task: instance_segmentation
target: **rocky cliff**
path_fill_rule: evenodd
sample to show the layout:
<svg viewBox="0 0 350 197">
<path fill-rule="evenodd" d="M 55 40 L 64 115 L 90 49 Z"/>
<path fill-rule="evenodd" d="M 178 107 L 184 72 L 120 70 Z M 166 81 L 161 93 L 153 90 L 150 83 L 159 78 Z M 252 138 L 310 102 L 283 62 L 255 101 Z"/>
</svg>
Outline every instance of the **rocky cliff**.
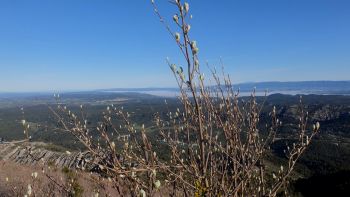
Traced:
<svg viewBox="0 0 350 197">
<path fill-rule="evenodd" d="M 72 152 L 74 153 L 66 152 L 57 152 L 44 149 L 43 146 L 46 144 L 35 142 L 27 142 L 23 143 L 6 143 L 0 144 L 0 160 L 11 161 L 21 164 L 34 165 L 39 164 L 50 165 L 62 168 L 62 167 L 75 168 L 85 168 L 85 161 L 89 154 L 86 152 Z"/>
</svg>

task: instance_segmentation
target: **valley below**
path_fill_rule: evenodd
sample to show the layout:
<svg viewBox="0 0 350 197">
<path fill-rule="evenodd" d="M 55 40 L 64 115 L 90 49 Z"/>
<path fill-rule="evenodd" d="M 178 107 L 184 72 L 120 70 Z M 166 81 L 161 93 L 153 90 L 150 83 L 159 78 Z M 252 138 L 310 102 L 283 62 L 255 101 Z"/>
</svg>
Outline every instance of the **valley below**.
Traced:
<svg viewBox="0 0 350 197">
<path fill-rule="evenodd" d="M 163 114 L 176 110 L 181 105 L 176 97 L 165 97 L 133 92 L 96 92 L 94 93 L 68 93 L 60 95 L 59 102 L 48 95 L 40 96 L 27 95 L 9 99 L 0 98 L 0 161 L 7 163 L 12 162 L 22 166 L 32 166 L 49 165 L 58 168 L 78 169 L 87 173 L 92 171 L 97 166 L 84 166 L 82 161 L 89 158 L 88 152 L 75 137 L 60 128 L 58 121 L 49 109 L 56 107 L 57 103 L 65 104 L 73 111 L 79 113 L 82 104 L 89 128 L 96 128 L 107 106 L 111 105 L 121 107 L 130 113 L 130 117 L 137 127 L 144 124 L 150 139 L 155 145 L 161 147 L 161 141 L 159 133 L 154 125 L 154 118 L 156 113 Z M 297 164 L 296 171 L 291 179 L 291 193 L 295 196 L 313 196 L 317 193 L 328 194 L 337 194 L 337 192 L 349 192 L 350 185 L 350 179 L 348 175 L 350 171 L 350 96 L 340 95 L 316 95 L 311 94 L 302 96 L 303 107 L 308 113 L 308 125 L 310 129 L 315 122 L 320 122 L 321 131 Z M 297 110 L 300 95 L 273 94 L 266 97 L 257 97 L 257 102 L 263 105 L 260 116 L 261 134 L 265 133 L 263 125 L 270 121 L 268 115 L 272 108 L 276 105 L 277 116 L 283 123 L 280 127 L 266 162 L 271 169 L 278 168 L 279 164 L 285 164 L 286 158 L 284 152 L 287 146 L 291 146 L 296 139 L 295 134 L 298 130 L 298 114 Z M 25 118 L 30 125 L 30 141 L 26 141 L 21 122 Z M 161 158 L 167 158 L 166 153 L 159 152 Z M 249 97 L 241 96 L 240 101 L 248 100 Z"/>
</svg>

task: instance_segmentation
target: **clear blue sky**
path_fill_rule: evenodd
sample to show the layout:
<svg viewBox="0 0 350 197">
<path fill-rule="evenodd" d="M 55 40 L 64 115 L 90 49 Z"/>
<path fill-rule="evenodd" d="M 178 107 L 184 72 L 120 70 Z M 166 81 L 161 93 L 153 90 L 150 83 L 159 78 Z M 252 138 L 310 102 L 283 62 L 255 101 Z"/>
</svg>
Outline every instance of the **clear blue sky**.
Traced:
<svg viewBox="0 0 350 197">
<path fill-rule="evenodd" d="M 179 64 L 183 63 L 176 46 L 153 12 L 149 0 L 0 0 L 0 92 L 9 91 L 41 91 L 78 90 L 119 87 L 174 87 L 175 82 L 164 58 L 169 57 L 173 62 Z M 207 59 L 214 67 L 222 56 L 227 71 L 235 82 L 261 81 L 337 80 L 350 80 L 350 0 L 217 0 L 213 1 L 195 0 L 189 1 L 191 14 L 193 14 L 191 34 L 198 41 L 202 63 Z M 161 13 L 170 20 L 176 9 L 165 0 L 158 0 Z"/>
</svg>

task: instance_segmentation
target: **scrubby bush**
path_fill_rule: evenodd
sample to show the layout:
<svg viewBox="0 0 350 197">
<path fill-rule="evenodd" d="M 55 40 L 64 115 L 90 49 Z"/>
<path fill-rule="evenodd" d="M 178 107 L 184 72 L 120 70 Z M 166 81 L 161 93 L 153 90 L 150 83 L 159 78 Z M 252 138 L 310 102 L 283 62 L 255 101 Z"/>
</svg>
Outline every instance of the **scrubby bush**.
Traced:
<svg viewBox="0 0 350 197">
<path fill-rule="evenodd" d="M 80 113 L 74 113 L 58 100 L 60 95 L 56 95 L 57 101 L 57 107 L 49 107 L 56 117 L 62 129 L 71 133 L 85 146 L 92 157 L 83 159 L 82 170 L 86 164 L 94 165 L 93 171 L 113 183 L 120 195 L 145 196 L 160 194 L 175 196 L 274 196 L 284 191 L 288 183 L 288 179 L 302 153 L 309 145 L 312 139 L 319 131 L 319 123 L 314 124 L 312 128 L 307 127 L 308 115 L 304 110 L 300 100 L 299 115 L 299 131 L 296 135 L 297 141 L 292 147 L 287 147 L 285 152 L 288 159 L 287 164 L 276 169 L 269 169 L 265 162 L 278 128 L 282 124 L 277 117 L 275 107 L 270 114 L 271 122 L 262 125 L 260 121 L 260 113 L 264 103 L 257 103 L 254 89 L 249 101 L 240 101 L 238 92 L 233 89 L 230 78 L 226 75 L 219 75 L 215 69 L 211 70 L 211 79 L 215 85 L 210 85 L 201 71 L 202 65 L 198 57 L 199 50 L 197 42 L 190 38 L 190 25 L 188 21 L 191 19 L 189 4 L 176 0 L 171 1 L 177 11 L 173 18 L 173 25 L 169 25 L 159 12 L 156 3 L 152 0 L 154 11 L 173 38 L 185 60 L 186 66 L 183 68 L 167 60 L 169 66 L 175 77 L 179 88 L 181 105 L 176 111 L 168 112 L 165 116 L 157 113 L 154 121 L 160 138 L 150 140 L 147 128 L 143 125 L 137 125 L 130 121 L 130 114 L 119 107 L 109 105 L 103 114 L 103 121 L 99 122 L 97 128 L 90 128 L 82 105 Z M 159 151 L 168 156 L 160 158 Z M 172 31 L 172 27 L 176 27 L 176 31 Z"/>
</svg>

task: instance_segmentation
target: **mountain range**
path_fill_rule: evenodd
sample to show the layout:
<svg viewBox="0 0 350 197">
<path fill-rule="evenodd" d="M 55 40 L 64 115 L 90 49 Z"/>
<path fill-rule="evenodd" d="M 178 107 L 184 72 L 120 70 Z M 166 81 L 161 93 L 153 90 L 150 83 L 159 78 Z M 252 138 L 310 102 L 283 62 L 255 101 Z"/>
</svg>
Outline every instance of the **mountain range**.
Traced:
<svg viewBox="0 0 350 197">
<path fill-rule="evenodd" d="M 240 89 L 240 92 L 251 92 L 255 87 L 257 92 L 265 92 L 266 89 L 270 93 L 298 94 L 320 94 L 325 95 L 329 94 L 342 95 L 350 95 L 350 81 L 301 81 L 285 82 L 273 81 L 271 82 L 254 82 L 233 84 L 233 88 L 236 90 Z M 102 89 L 97 91 L 127 92 L 140 92 L 144 93 L 151 92 L 178 92 L 178 88 L 113 88 L 111 89 Z"/>
</svg>

